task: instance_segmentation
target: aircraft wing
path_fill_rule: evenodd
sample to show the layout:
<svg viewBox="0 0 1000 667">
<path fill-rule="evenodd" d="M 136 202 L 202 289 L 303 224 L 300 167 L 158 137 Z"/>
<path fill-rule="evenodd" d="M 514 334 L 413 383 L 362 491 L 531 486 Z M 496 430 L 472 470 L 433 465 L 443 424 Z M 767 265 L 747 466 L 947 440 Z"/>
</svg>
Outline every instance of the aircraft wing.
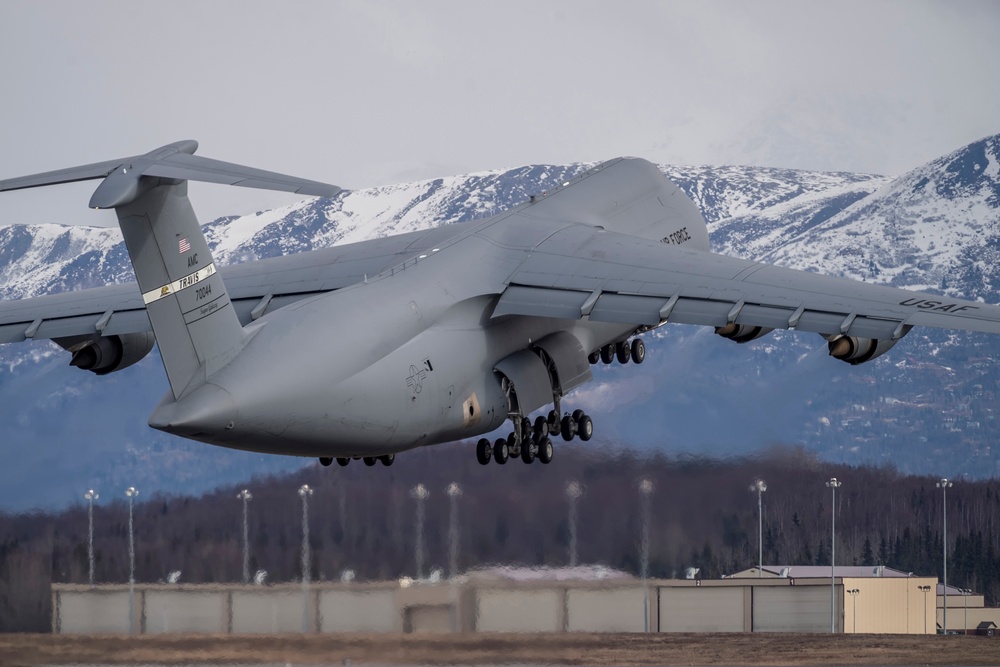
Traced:
<svg viewBox="0 0 1000 667">
<path fill-rule="evenodd" d="M 510 277 L 492 316 L 517 315 L 565 318 L 653 326 L 668 322 L 724 327 L 728 324 L 794 329 L 834 336 L 839 334 L 879 340 L 897 340 L 914 325 L 1000 333 L 1000 307 L 783 268 L 591 228 L 572 225 L 541 242 Z"/>
<path fill-rule="evenodd" d="M 458 231 L 457 226 L 444 227 L 219 268 L 239 320 L 244 325 L 276 309 L 298 300 L 358 283 L 404 261 L 417 253 L 435 246 Z M 35 339 L 48 339 L 97 334 L 109 336 L 152 331 L 141 294 L 135 282 L 61 293 L 14 301 L 0 301 L 0 344 Z"/>
</svg>

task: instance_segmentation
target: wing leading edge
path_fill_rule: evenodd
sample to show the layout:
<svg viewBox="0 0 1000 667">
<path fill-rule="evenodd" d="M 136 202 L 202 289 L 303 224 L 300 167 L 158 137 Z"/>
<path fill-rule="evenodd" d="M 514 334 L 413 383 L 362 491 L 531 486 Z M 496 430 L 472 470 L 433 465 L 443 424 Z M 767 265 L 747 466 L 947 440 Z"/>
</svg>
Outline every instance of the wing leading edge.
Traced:
<svg viewBox="0 0 1000 667">
<path fill-rule="evenodd" d="M 654 327 L 667 322 L 723 327 L 729 324 L 808 331 L 828 336 L 842 335 L 895 341 L 916 325 L 1000 334 L 1000 306 L 960 300 L 789 269 L 582 227 L 571 227 L 543 242 L 510 278 L 492 316 L 517 315 L 579 319 Z"/>
</svg>

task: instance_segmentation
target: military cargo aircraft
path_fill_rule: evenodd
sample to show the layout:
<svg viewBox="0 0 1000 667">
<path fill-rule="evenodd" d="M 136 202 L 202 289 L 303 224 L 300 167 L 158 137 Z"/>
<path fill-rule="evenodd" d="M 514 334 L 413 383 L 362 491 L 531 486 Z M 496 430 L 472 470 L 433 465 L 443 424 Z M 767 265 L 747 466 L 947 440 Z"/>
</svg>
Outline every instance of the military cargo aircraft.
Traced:
<svg viewBox="0 0 1000 667">
<path fill-rule="evenodd" d="M 339 187 L 196 156 L 197 141 L 180 141 L 141 155 L 0 181 L 0 191 L 101 178 L 89 206 L 115 209 L 137 282 L 0 303 L 0 344 L 49 338 L 70 353 L 72 366 L 104 375 L 138 362 L 157 344 L 171 389 L 148 418 L 150 427 L 205 443 L 252 451 L 319 458 L 324 465 L 362 459 L 367 465 L 392 464 L 395 454 L 416 447 L 483 436 L 512 421 L 508 438 L 478 440 L 475 452 L 480 464 L 553 460 L 553 437 L 591 439 L 595 427 L 589 415 L 567 405 L 570 391 L 590 380 L 593 363 L 641 363 L 646 353 L 641 334 L 669 322 L 711 326 L 720 336 L 742 344 L 781 328 L 821 334 L 832 357 L 856 365 L 885 354 L 916 325 L 1000 333 L 1000 307 L 874 285 L 756 263 L 710 252 L 706 224 L 695 204 L 652 163 L 631 157 L 608 161 L 495 217 L 228 267 L 217 267 L 186 193 L 189 179 L 333 198 Z M 531 421 L 528 416 L 551 405 L 550 410 Z"/>
</svg>

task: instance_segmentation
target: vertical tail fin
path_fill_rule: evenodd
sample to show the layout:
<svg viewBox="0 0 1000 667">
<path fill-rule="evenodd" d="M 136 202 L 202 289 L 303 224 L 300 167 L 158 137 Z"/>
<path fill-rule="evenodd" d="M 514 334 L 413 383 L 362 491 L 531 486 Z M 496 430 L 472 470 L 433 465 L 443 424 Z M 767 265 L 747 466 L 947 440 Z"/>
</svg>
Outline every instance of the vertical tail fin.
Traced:
<svg viewBox="0 0 1000 667">
<path fill-rule="evenodd" d="M 176 399 L 198 386 L 235 356 L 243 347 L 243 330 L 232 307 L 224 284 L 216 268 L 206 241 L 188 198 L 186 181 L 153 186 L 127 204 L 115 208 L 157 342 L 173 394 Z"/>
<path fill-rule="evenodd" d="M 240 352 L 245 343 L 244 332 L 236 316 L 187 195 L 187 180 L 194 180 L 290 192 L 311 196 L 333 197 L 341 190 L 336 186 L 192 155 L 199 146 L 194 140 L 176 142 L 142 155 L 0 181 L 0 192 L 82 180 L 103 179 L 90 200 L 91 208 L 115 208 L 175 400 L 180 398 L 202 384 Z"/>
</svg>

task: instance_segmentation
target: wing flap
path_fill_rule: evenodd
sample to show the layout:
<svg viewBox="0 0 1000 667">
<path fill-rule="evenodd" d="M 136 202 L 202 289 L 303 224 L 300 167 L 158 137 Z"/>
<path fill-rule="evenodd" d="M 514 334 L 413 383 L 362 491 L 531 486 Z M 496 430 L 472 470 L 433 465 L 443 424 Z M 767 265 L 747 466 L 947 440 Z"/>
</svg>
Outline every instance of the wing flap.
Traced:
<svg viewBox="0 0 1000 667">
<path fill-rule="evenodd" d="M 581 310 L 590 294 L 586 292 L 511 285 L 504 292 L 494 310 L 493 317 L 498 317 L 509 314 L 566 319 L 580 319 Z"/>
</svg>

